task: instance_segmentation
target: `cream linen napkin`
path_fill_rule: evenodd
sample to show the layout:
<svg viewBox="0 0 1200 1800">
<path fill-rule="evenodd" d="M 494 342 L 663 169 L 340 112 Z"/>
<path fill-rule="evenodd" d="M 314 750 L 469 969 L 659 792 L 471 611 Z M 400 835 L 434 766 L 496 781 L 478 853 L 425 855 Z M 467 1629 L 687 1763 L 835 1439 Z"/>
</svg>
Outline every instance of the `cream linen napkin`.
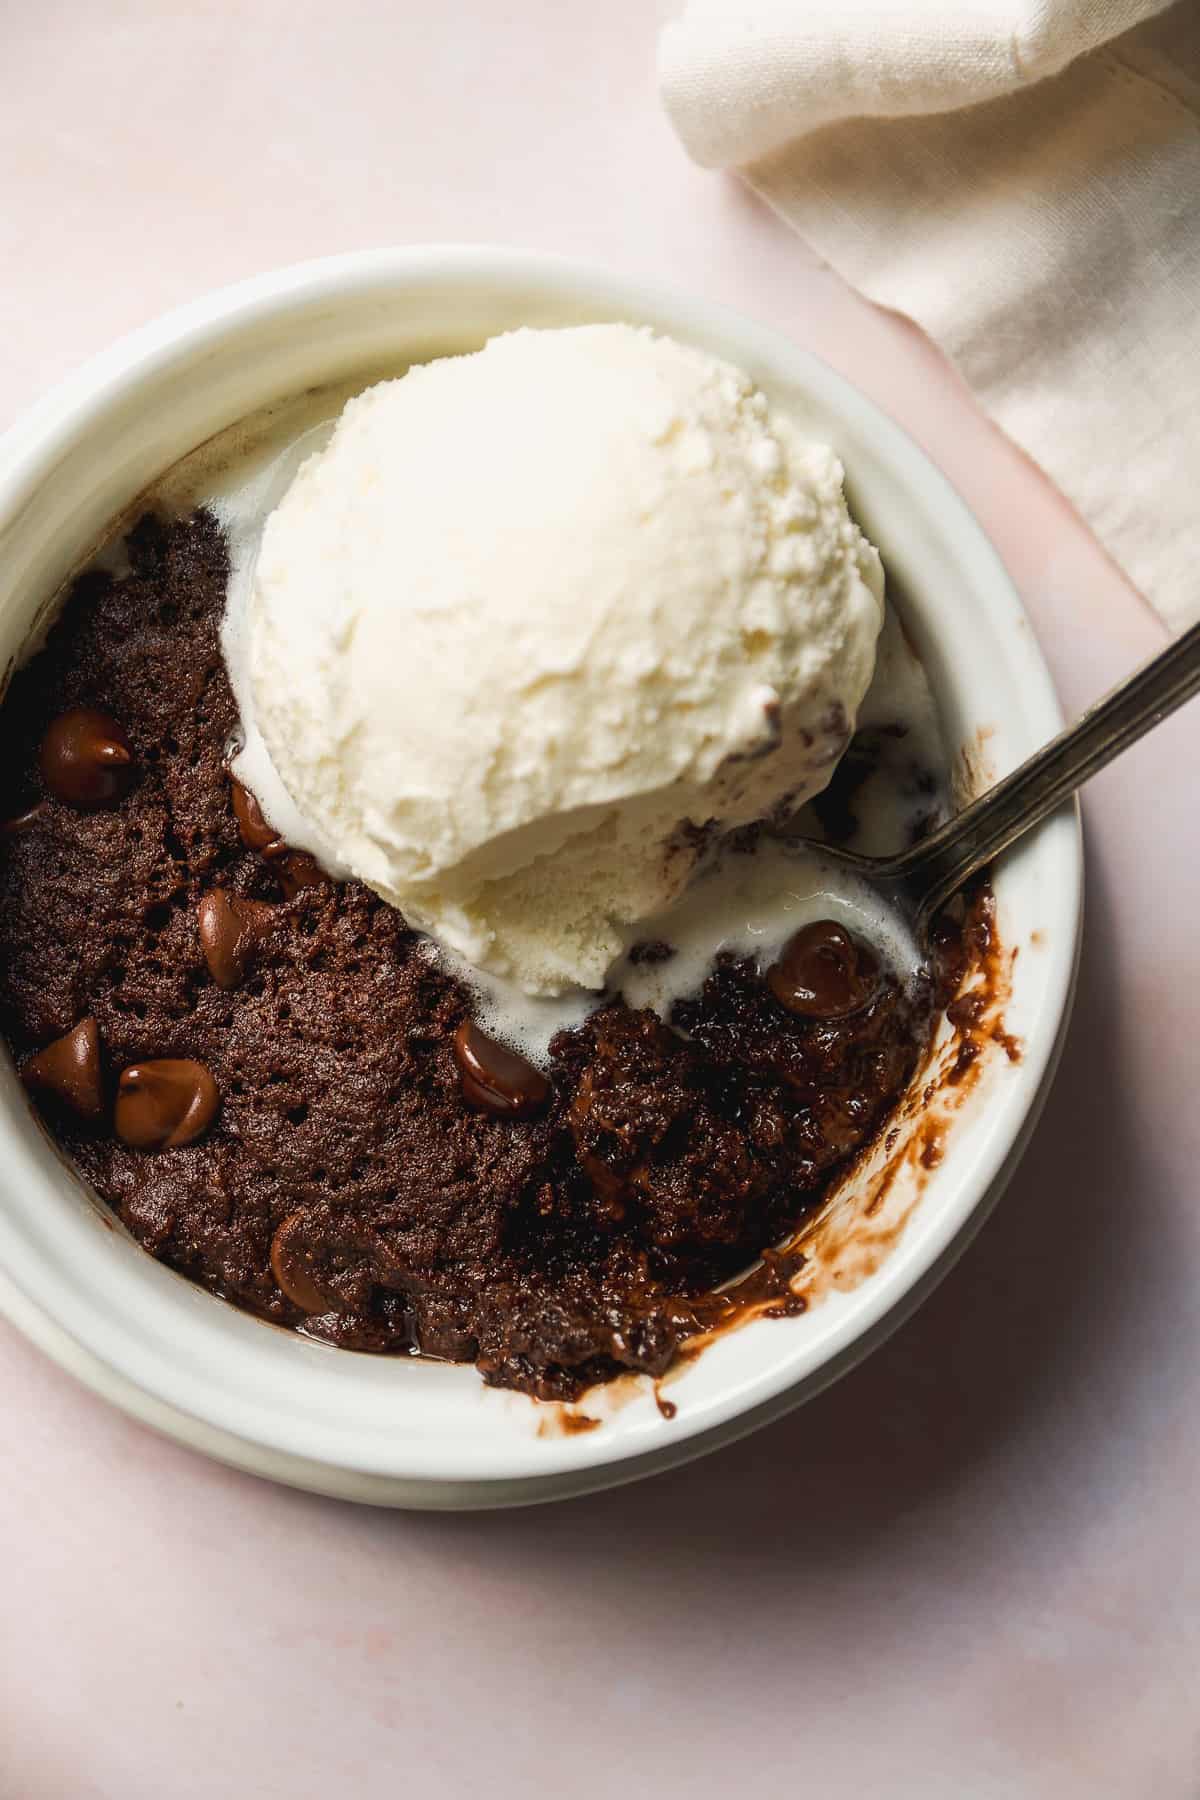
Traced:
<svg viewBox="0 0 1200 1800">
<path fill-rule="evenodd" d="M 703 165 L 733 165 L 834 267 L 874 300 L 910 315 L 949 353 L 998 422 L 1047 470 L 1168 623 L 1178 627 L 1200 614 L 1196 547 L 1200 517 L 1200 0 L 1164 8 L 1161 0 L 789 0 L 693 0 L 661 36 L 659 67 L 664 104 L 690 154 Z"/>
</svg>

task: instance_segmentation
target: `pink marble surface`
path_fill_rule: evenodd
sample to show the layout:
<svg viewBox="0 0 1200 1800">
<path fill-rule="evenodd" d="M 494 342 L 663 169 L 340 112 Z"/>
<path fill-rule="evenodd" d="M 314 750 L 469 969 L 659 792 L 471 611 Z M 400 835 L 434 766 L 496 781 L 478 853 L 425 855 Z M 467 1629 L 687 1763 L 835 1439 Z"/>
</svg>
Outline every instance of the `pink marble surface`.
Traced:
<svg viewBox="0 0 1200 1800">
<path fill-rule="evenodd" d="M 860 1796 L 1192 1796 L 1200 1784 L 1200 1569 L 1194 1550 L 1200 1392 L 1200 1126 L 1192 1040 L 1200 887 L 1192 772 L 1200 756 L 1200 707 L 1097 781 L 1087 797 L 1089 912 L 1079 1004 L 1061 1073 L 1035 1140 L 1007 1198 L 962 1264 L 917 1317 L 860 1370 L 794 1417 L 690 1469 L 608 1496 L 499 1516 L 393 1516 L 303 1497 L 208 1464 L 114 1415 L 0 1327 L 7 1438 L 0 1525 L 8 1549 L 0 1646 L 0 1795 L 5 1800 L 198 1800 L 202 1796 L 394 1796 L 420 1775 L 444 1794 L 683 1794 L 718 1783 L 760 1792 Z M 503 240 L 558 249 L 663 277 L 773 322 L 848 371 L 928 446 L 986 521 L 1021 586 L 1069 706 L 1078 707 L 1156 645 L 1159 629 L 1054 495 L 974 411 L 952 377 L 902 322 L 870 313 L 737 186 L 690 169 L 657 113 L 651 71 L 656 8 L 644 0 L 441 1 L 185 0 L 0 0 L 0 424 L 86 354 L 169 304 L 262 267 L 346 247 L 437 238 Z"/>
</svg>

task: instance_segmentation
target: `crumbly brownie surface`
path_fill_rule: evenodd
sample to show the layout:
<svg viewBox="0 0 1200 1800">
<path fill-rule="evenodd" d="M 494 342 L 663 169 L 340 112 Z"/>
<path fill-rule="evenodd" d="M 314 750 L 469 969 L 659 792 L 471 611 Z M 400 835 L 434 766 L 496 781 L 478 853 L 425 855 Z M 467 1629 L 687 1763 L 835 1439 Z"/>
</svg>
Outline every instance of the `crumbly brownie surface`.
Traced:
<svg viewBox="0 0 1200 1800">
<path fill-rule="evenodd" d="M 228 567 L 216 522 L 203 513 L 165 527 L 148 517 L 131 537 L 129 576 L 88 575 L 79 583 L 42 652 L 16 675 L 0 713 L 1 818 L 16 820 L 0 836 L 0 1024 L 19 1066 L 88 1017 L 97 1024 L 108 1096 L 119 1071 L 148 1059 L 190 1059 L 212 1073 L 220 1108 L 196 1141 L 147 1151 L 44 1094 L 46 1120 L 99 1194 L 150 1253 L 229 1300 L 347 1347 L 475 1360 L 487 1380 L 562 1399 L 623 1367 L 659 1374 L 704 1314 L 703 1296 L 779 1239 L 877 1130 L 914 1069 L 944 991 L 905 996 L 886 978 L 858 1011 L 837 1020 L 794 1017 L 750 964 L 724 960 L 668 1027 L 614 1003 L 553 1045 L 552 1094 L 537 1118 L 497 1117 L 466 1104 L 453 1039 L 470 1006 L 464 989 L 437 969 L 399 915 L 358 884 L 315 879 L 247 846 L 233 811 L 225 758 L 239 722 L 217 641 Z M 54 721 L 76 706 L 100 708 L 123 726 L 133 753 L 132 783 L 118 804 L 82 811 L 53 797 L 39 766 L 39 748 Z M 216 985 L 197 929 L 201 902 L 215 891 L 260 904 L 254 959 L 234 987 Z M 280 1258 L 299 1275 L 279 1285 Z"/>
</svg>

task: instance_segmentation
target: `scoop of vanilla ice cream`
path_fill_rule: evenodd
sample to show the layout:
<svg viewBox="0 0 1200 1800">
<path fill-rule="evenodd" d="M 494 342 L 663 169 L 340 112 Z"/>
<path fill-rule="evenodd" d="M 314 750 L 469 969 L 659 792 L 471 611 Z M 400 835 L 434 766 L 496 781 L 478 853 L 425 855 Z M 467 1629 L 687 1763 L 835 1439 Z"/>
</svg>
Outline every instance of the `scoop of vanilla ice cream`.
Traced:
<svg viewBox="0 0 1200 1800">
<path fill-rule="evenodd" d="M 249 601 L 249 673 L 256 723 L 317 848 L 470 962 L 543 995 L 600 985 L 635 925 L 679 895 L 714 832 L 793 810 L 826 785 L 872 674 L 884 585 L 878 556 L 850 518 L 834 453 L 804 441 L 742 372 L 699 351 L 638 327 L 599 325 L 506 334 L 476 353 L 420 365 L 349 402 L 327 447 L 305 462 L 265 527 Z"/>
</svg>

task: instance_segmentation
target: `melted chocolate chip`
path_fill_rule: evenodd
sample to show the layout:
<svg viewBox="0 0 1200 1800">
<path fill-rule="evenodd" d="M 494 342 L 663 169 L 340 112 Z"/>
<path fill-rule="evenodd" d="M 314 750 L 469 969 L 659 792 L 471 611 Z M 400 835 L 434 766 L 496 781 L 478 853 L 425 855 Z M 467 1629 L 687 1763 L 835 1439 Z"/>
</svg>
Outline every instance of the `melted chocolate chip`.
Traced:
<svg viewBox="0 0 1200 1800">
<path fill-rule="evenodd" d="M 286 898 L 293 899 L 302 889 L 318 885 L 324 880 L 320 867 L 312 856 L 305 852 L 289 851 L 281 840 L 275 840 L 279 846 L 278 852 L 272 847 L 263 853 L 272 858 L 275 875 Z"/>
<path fill-rule="evenodd" d="M 242 839 L 248 848 L 267 855 L 281 855 L 286 848 L 281 837 L 267 821 L 255 796 L 236 778 L 231 777 L 231 791 L 232 803 Z"/>
<path fill-rule="evenodd" d="M 328 1249 L 328 1242 L 320 1232 L 311 1233 L 305 1213 L 298 1211 L 287 1216 L 277 1228 L 271 1241 L 270 1264 L 275 1280 L 287 1300 L 307 1315 L 318 1315 L 337 1309 L 336 1297 L 321 1286 L 322 1253 Z"/>
<path fill-rule="evenodd" d="M 463 1096 L 471 1106 L 500 1118 L 515 1119 L 528 1118 L 541 1111 L 549 1100 L 551 1089 L 549 1081 L 525 1058 L 489 1037 L 468 1020 L 457 1027 L 453 1042 Z"/>
<path fill-rule="evenodd" d="M 878 988 L 879 966 L 873 954 L 833 920 L 818 920 L 800 929 L 786 944 L 780 956 L 767 973 L 767 983 L 776 999 L 790 1012 L 801 1017 L 842 1018 L 865 1005 Z"/>
<path fill-rule="evenodd" d="M 51 1096 L 88 1123 L 98 1123 L 104 1114 L 105 1100 L 100 1035 L 95 1018 L 90 1016 L 82 1020 L 73 1030 L 49 1044 L 25 1063 L 20 1072 L 25 1086 L 35 1094 Z"/>
<path fill-rule="evenodd" d="M 256 797 L 236 778 L 230 776 L 233 807 L 243 842 L 272 862 L 275 873 L 285 897 L 290 900 L 304 888 L 320 884 L 325 879 L 316 860 L 306 852 L 293 850 L 268 822 Z"/>
<path fill-rule="evenodd" d="M 61 714 L 49 727 L 41 744 L 40 761 L 42 776 L 54 797 L 80 810 L 92 810 L 116 804 L 128 790 L 134 773 L 133 751 L 123 727 L 109 715 L 94 707 L 74 707 Z"/>
<path fill-rule="evenodd" d="M 217 1111 L 220 1096 L 212 1075 L 204 1065 L 191 1059 L 167 1059 L 150 1060 L 126 1067 L 119 1079 L 115 1113 L 115 1132 L 122 1141 L 136 1149 L 155 1150 L 191 1144 L 207 1130 Z"/>
<path fill-rule="evenodd" d="M 254 952 L 272 929 L 276 918 L 276 909 L 267 903 L 241 898 L 219 888 L 203 896 L 198 906 L 198 930 L 201 944 L 210 973 L 217 986 L 230 991 L 241 985 Z"/>
</svg>

